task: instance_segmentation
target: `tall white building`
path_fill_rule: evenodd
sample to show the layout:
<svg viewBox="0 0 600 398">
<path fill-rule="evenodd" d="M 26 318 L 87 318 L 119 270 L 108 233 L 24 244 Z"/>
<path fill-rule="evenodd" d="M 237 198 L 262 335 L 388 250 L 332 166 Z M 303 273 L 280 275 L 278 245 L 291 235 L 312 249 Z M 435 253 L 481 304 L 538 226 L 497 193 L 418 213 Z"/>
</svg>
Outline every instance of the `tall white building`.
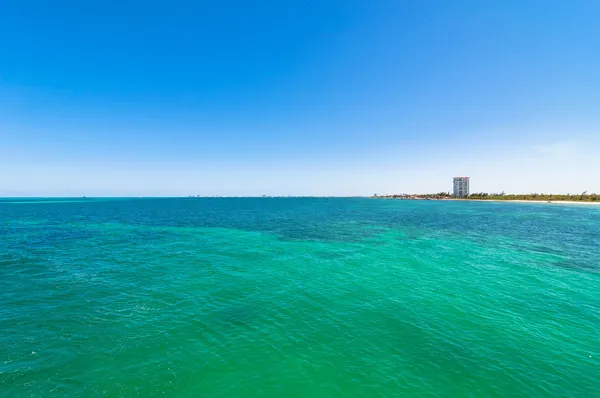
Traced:
<svg viewBox="0 0 600 398">
<path fill-rule="evenodd" d="M 454 177 L 453 180 L 453 195 L 457 197 L 463 197 L 468 196 L 470 192 L 469 189 L 469 177 Z"/>
</svg>

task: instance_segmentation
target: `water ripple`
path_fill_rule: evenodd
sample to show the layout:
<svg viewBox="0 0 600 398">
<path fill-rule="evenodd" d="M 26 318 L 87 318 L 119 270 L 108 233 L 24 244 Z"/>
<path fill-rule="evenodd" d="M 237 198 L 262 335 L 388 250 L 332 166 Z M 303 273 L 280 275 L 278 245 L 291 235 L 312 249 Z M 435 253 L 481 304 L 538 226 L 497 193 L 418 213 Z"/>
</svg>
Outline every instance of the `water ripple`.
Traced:
<svg viewBox="0 0 600 398">
<path fill-rule="evenodd" d="M 598 342 L 600 319 L 600 209 L 518 204 L 377 201 L 364 199 L 148 199 L 144 200 L 29 203 L 0 203 L 0 389 L 7 396 L 199 396 L 363 396 L 502 397 L 509 396 L 600 397 L 600 382 Z"/>
</svg>

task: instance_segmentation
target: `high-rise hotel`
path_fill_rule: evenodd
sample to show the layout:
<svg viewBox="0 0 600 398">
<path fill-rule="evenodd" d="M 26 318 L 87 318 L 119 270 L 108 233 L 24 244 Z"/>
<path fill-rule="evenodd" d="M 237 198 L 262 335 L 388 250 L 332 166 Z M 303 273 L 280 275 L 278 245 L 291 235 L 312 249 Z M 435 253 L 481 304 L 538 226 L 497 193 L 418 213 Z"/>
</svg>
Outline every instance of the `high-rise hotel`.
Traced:
<svg viewBox="0 0 600 398">
<path fill-rule="evenodd" d="M 456 197 L 465 197 L 469 195 L 469 177 L 454 177 L 453 180 L 453 195 Z"/>
</svg>

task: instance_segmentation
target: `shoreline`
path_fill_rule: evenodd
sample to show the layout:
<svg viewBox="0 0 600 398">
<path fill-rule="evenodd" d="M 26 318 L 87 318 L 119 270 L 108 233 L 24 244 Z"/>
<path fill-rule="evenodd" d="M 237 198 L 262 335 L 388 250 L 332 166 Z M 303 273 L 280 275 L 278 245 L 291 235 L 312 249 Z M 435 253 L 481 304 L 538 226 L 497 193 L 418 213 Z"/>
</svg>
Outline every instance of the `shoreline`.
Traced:
<svg viewBox="0 0 600 398">
<path fill-rule="evenodd" d="M 385 197 L 382 196 L 378 197 L 371 197 L 377 199 L 382 199 L 403 200 L 410 201 L 414 200 L 427 201 L 427 200 L 434 201 L 466 201 L 483 202 L 506 203 L 530 203 L 549 204 L 547 205 L 556 204 L 562 204 L 587 205 L 600 206 L 600 202 L 580 201 L 570 201 L 558 200 L 554 201 L 540 200 L 510 199 L 508 200 L 486 199 L 468 199 L 448 198 L 444 199 L 424 198 L 401 198 Z"/>
<path fill-rule="evenodd" d="M 488 202 L 496 202 L 500 203 L 505 202 L 528 203 L 556 204 L 564 204 L 587 205 L 600 205 L 600 202 L 573 201 L 563 201 L 559 200 L 555 201 L 535 200 L 523 200 L 519 199 L 511 200 L 492 200 L 470 199 L 452 199 L 455 200 L 475 201 Z"/>
</svg>

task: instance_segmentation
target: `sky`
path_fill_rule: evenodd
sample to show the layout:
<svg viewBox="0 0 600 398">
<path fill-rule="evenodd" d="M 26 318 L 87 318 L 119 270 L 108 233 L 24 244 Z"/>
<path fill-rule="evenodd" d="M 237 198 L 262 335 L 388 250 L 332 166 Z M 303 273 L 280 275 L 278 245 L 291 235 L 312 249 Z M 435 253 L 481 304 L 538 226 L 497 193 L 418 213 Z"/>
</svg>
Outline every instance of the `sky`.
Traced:
<svg viewBox="0 0 600 398">
<path fill-rule="evenodd" d="M 453 176 L 471 176 L 471 192 L 542 193 L 600 192 L 600 2 L 593 0 L 550 1 L 544 0 L 414 0 L 160 1 L 0 0 L 0 196 L 332 195 L 336 196 L 451 191 Z"/>
</svg>

